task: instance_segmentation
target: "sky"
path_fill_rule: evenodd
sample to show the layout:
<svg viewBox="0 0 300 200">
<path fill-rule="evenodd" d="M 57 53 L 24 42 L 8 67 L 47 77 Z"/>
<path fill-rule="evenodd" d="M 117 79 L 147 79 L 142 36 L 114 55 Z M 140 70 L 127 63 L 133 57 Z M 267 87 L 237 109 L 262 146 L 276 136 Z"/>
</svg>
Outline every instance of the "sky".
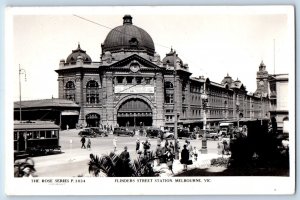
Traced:
<svg viewBox="0 0 300 200">
<path fill-rule="evenodd" d="M 18 72 L 19 64 L 26 72 L 26 81 L 23 73 L 21 77 L 22 93 L 22 100 L 42 99 L 49 98 L 58 98 L 58 90 L 57 73 L 53 70 L 58 69 L 60 60 L 66 58 L 76 48 L 78 43 L 94 61 L 100 61 L 101 46 L 110 30 L 108 27 L 113 28 L 122 24 L 124 14 L 130 14 L 133 18 L 133 24 L 147 31 L 153 39 L 156 51 L 162 58 L 169 52 L 171 47 L 176 51 L 183 62 L 188 64 L 193 77 L 203 76 L 207 77 L 212 81 L 220 83 L 227 72 L 234 80 L 238 79 L 242 81 L 249 92 L 254 92 L 256 88 L 256 73 L 262 60 L 271 74 L 276 73 L 293 73 L 294 61 L 294 45 L 293 24 L 290 20 L 291 15 L 287 15 L 286 9 L 280 9 L 276 7 L 245 7 L 157 7 L 109 7 L 81 9 L 77 8 L 63 9 L 49 9 L 17 10 L 12 17 L 12 33 L 11 37 L 12 59 L 8 67 L 13 77 L 13 101 L 19 101 L 19 79 Z M 102 25 L 97 25 L 74 16 L 75 14 Z"/>
</svg>

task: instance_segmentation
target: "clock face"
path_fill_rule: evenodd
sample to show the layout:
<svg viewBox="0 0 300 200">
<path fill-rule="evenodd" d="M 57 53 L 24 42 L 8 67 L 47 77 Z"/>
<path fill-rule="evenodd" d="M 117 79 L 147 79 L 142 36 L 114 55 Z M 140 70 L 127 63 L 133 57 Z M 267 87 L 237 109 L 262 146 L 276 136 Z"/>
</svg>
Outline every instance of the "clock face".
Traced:
<svg viewBox="0 0 300 200">
<path fill-rule="evenodd" d="M 259 83 L 261 86 L 265 84 L 263 83 L 265 82 L 261 81 Z"/>
<path fill-rule="evenodd" d="M 130 67 L 130 70 L 135 73 L 139 71 L 140 67 L 138 63 L 132 63 Z"/>
</svg>

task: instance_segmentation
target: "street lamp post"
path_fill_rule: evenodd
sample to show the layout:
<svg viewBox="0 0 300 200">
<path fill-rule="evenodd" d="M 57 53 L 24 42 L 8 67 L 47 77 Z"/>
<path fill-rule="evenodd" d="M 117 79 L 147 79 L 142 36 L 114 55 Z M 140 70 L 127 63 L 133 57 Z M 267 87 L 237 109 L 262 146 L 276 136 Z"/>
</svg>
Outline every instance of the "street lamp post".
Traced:
<svg viewBox="0 0 300 200">
<path fill-rule="evenodd" d="M 20 63 L 19 65 L 19 118 L 21 122 L 22 120 L 22 112 L 21 97 L 21 75 L 24 74 L 25 78 L 25 82 L 26 80 L 26 71 L 20 67 Z"/>
<path fill-rule="evenodd" d="M 239 114 L 240 110 L 239 107 L 240 105 L 238 100 L 236 103 L 237 117 L 237 127 L 239 130 Z"/>
<path fill-rule="evenodd" d="M 202 140 L 202 144 L 201 153 L 203 154 L 207 154 L 207 146 L 206 129 L 206 123 L 207 119 L 206 112 L 208 100 L 207 94 L 205 93 L 205 89 L 204 92 L 201 96 L 202 101 L 203 113 L 203 130 L 204 132 Z"/>
<path fill-rule="evenodd" d="M 177 74 L 175 62 L 175 57 L 174 58 L 174 92 L 173 97 L 174 97 L 173 101 L 174 105 L 174 111 L 173 109 L 174 115 L 174 140 L 175 140 L 174 142 L 176 151 L 175 152 L 175 159 L 178 160 L 179 158 L 179 152 L 177 152 L 178 144 L 177 145 L 178 133 L 178 129 L 177 131 L 178 125 L 178 121 L 177 104 Z M 175 56 L 175 52 L 174 55 Z"/>
</svg>

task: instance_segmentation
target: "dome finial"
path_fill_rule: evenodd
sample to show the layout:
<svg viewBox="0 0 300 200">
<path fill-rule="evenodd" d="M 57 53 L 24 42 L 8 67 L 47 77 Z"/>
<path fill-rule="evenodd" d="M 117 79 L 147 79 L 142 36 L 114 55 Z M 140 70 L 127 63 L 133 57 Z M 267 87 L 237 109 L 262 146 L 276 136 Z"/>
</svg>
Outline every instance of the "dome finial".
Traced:
<svg viewBox="0 0 300 200">
<path fill-rule="evenodd" d="M 171 52 L 173 52 L 173 49 L 171 45 Z"/>
<path fill-rule="evenodd" d="M 76 49 L 81 49 L 79 40 L 78 42 L 78 48 Z"/>
<path fill-rule="evenodd" d="M 123 24 L 132 24 L 132 19 L 131 15 L 125 15 L 123 18 Z"/>
</svg>

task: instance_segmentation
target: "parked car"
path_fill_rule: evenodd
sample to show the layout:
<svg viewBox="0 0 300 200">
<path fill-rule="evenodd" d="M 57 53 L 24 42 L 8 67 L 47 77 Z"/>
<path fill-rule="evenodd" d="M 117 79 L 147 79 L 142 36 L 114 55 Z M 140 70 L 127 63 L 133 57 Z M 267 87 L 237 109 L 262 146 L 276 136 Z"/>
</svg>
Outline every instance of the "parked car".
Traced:
<svg viewBox="0 0 300 200">
<path fill-rule="evenodd" d="M 152 137 L 150 138 L 156 137 L 160 137 L 163 132 L 161 129 L 157 128 L 149 128 L 151 129 L 147 129 L 146 132 L 146 137 Z"/>
<path fill-rule="evenodd" d="M 192 132 L 191 132 L 187 129 L 179 129 L 178 132 L 178 138 L 185 138 L 196 139 L 196 134 Z"/>
<path fill-rule="evenodd" d="M 217 131 L 212 129 L 208 129 L 207 131 L 206 129 L 206 138 L 209 139 L 214 139 L 214 140 L 218 139 L 218 133 Z M 202 139 L 204 136 L 204 130 L 201 130 L 199 134 L 199 138 Z"/>
<path fill-rule="evenodd" d="M 97 136 L 105 137 L 109 136 L 108 135 L 107 131 L 98 127 L 92 127 L 89 129 L 92 129 L 95 133 Z"/>
<path fill-rule="evenodd" d="M 220 123 L 219 127 L 220 126 L 219 136 L 226 137 L 230 137 L 231 133 L 231 131 L 233 128 L 233 123 L 229 123 L 225 122 L 224 123 Z"/>
<path fill-rule="evenodd" d="M 147 132 L 147 135 L 145 136 L 150 137 L 158 137 L 164 139 L 174 139 L 174 133 L 169 131 L 162 131 L 161 129 L 157 128 L 152 128 L 150 129 L 149 129 L 145 132 Z"/>
<path fill-rule="evenodd" d="M 134 132 L 129 130 L 126 128 L 120 127 L 116 127 L 118 128 L 114 128 L 113 134 L 118 136 L 121 135 L 126 135 L 134 137 L 132 136 L 134 136 Z"/>
<path fill-rule="evenodd" d="M 78 133 L 78 135 L 82 137 L 82 136 L 89 137 L 96 137 L 96 133 L 90 128 L 84 128 L 83 130 Z"/>
</svg>

